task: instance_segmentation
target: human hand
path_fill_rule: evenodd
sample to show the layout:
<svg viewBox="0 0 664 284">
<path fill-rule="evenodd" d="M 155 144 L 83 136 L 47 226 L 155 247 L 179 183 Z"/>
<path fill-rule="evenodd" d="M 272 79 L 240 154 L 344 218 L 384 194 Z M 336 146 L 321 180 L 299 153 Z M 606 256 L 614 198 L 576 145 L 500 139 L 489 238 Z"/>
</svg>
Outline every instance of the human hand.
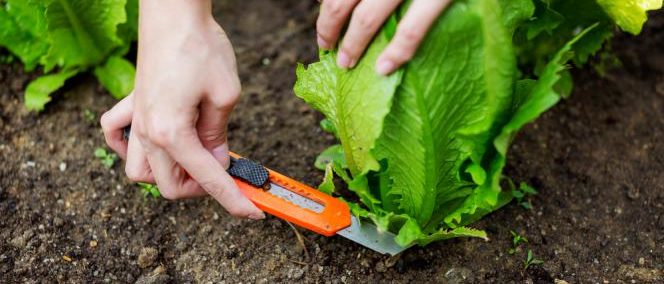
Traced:
<svg viewBox="0 0 664 284">
<path fill-rule="evenodd" d="M 241 87 L 237 73 L 235 58 L 231 44 L 221 27 L 211 18 L 211 1 L 188 1 L 172 0 L 152 1 L 146 0 L 140 2 L 140 36 L 135 91 L 105 114 L 101 121 L 107 142 L 126 162 L 125 171 L 130 180 L 138 182 L 156 182 L 162 195 L 168 199 L 173 199 L 212 195 L 231 215 L 259 219 L 266 217 L 259 209 L 241 193 L 232 179 L 225 170 L 229 164 L 228 148 L 226 132 L 229 116 L 239 97 Z M 123 140 L 123 128 L 129 124 L 133 127 L 128 143 Z"/>
<path fill-rule="evenodd" d="M 327 49 L 333 49 L 339 39 L 342 29 L 350 19 L 350 23 L 341 42 L 337 56 L 337 65 L 342 68 L 353 68 L 357 63 L 374 36 L 386 20 L 401 4 L 403 0 L 323 0 L 320 14 L 317 21 L 317 41 L 320 48 Z M 376 63 L 376 70 L 379 74 L 388 75 L 410 60 L 415 54 L 419 45 L 424 38 L 430 27 L 449 4 L 452 0 L 414 0 L 410 6 L 406 14 L 399 23 L 396 33 L 390 43 L 380 55 Z"/>
</svg>

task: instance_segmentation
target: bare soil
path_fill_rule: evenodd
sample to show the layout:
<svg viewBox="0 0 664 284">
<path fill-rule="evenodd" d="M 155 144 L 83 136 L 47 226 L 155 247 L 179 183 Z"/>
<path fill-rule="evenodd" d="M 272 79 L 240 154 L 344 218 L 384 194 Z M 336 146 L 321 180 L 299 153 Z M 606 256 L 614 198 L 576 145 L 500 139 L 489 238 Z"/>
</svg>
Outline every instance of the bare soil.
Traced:
<svg viewBox="0 0 664 284">
<path fill-rule="evenodd" d="M 540 194 L 532 199 L 534 210 L 527 210 L 513 203 L 474 225 L 489 232 L 490 240 L 462 239 L 440 242 L 425 248 L 414 248 L 397 257 L 382 256 L 339 237 L 327 238 L 300 230 L 305 239 L 306 250 L 299 245 L 294 230 L 286 223 L 270 216 L 266 221 L 244 221 L 231 218 L 211 198 L 181 201 L 145 199 L 137 188 L 125 179 L 121 162 L 108 170 L 92 155 L 95 148 L 105 145 L 98 121 L 86 119 L 86 110 L 101 114 L 115 103 L 90 76 L 81 76 L 69 83 L 40 116 L 26 112 L 22 105 L 22 91 L 35 74 L 26 74 L 18 64 L 0 68 L 0 282 L 59 282 L 74 283 L 121 282 L 161 283 L 176 282 L 285 282 L 296 281 L 316 283 L 417 282 L 466 283 L 552 283 L 557 279 L 573 283 L 663 283 L 664 271 L 664 13 L 654 16 L 641 36 L 619 35 L 614 41 L 614 49 L 624 66 L 601 77 L 591 68 L 574 71 L 576 87 L 573 95 L 528 127 L 519 136 L 512 148 L 506 173 L 516 181 L 524 181 L 536 187 Z M 296 62 L 312 62 L 316 57 L 314 25 L 317 7 L 315 1 L 291 1 L 233 0 L 218 4 L 215 12 L 236 46 L 244 93 L 230 126 L 232 149 L 314 186 L 323 176 L 312 167 L 315 156 L 335 139 L 318 128 L 320 116 L 292 94 Z M 511 229 L 530 240 L 511 256 Z M 544 263 L 523 269 L 528 248 Z"/>
</svg>

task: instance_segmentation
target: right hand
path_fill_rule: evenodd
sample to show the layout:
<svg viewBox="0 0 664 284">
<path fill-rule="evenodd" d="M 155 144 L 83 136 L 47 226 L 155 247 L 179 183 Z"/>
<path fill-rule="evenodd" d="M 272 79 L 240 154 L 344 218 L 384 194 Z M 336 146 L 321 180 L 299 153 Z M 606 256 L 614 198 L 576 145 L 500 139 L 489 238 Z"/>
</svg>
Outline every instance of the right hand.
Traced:
<svg viewBox="0 0 664 284">
<path fill-rule="evenodd" d="M 225 170 L 229 164 L 228 148 L 226 132 L 229 116 L 239 97 L 241 90 L 233 49 L 225 33 L 212 17 L 210 0 L 194 1 L 168 0 L 157 1 L 143 0 L 140 4 L 140 22 L 137 72 L 134 92 L 102 116 L 101 122 L 108 145 L 126 161 L 125 171 L 130 180 L 137 182 L 156 182 L 163 197 L 174 199 L 212 195 L 231 215 L 256 219 L 265 218 L 265 214 L 242 194 L 233 180 Z M 123 128 L 129 124 L 133 127 L 128 143 L 123 140 Z"/>
</svg>

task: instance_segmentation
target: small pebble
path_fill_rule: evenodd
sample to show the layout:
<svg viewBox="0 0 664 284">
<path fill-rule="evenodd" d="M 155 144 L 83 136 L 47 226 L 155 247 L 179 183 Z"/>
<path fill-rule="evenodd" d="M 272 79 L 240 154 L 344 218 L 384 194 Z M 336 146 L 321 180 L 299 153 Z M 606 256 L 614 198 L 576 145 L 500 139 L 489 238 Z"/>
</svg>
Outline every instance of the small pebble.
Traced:
<svg viewBox="0 0 664 284">
<path fill-rule="evenodd" d="M 473 272 L 468 268 L 464 267 L 454 267 L 445 272 L 444 276 L 448 281 L 452 283 L 456 283 L 473 282 L 472 280 L 473 276 Z"/>
<path fill-rule="evenodd" d="M 59 164 L 59 169 L 62 173 L 63 172 L 67 169 L 67 164 L 63 162 Z"/>
<path fill-rule="evenodd" d="M 288 278 L 295 280 L 297 280 L 301 279 L 304 275 L 304 270 L 300 268 L 294 268 L 290 270 L 289 271 Z"/>
<path fill-rule="evenodd" d="M 656 88 L 656 92 L 661 95 L 664 96 L 664 82 L 660 82 L 662 83 L 657 84 Z"/>
<path fill-rule="evenodd" d="M 137 263 L 140 268 L 146 268 L 152 265 L 156 260 L 158 255 L 158 251 L 154 248 L 150 247 L 145 247 L 141 249 L 141 250 L 137 260 Z"/>
<path fill-rule="evenodd" d="M 632 185 L 628 185 L 627 188 L 627 195 L 629 199 L 634 200 L 638 199 L 639 197 L 639 189 L 636 187 Z"/>
<path fill-rule="evenodd" d="M 376 271 L 381 273 L 386 272 L 387 268 L 386 270 L 385 264 L 381 261 L 380 261 L 376 263 L 375 269 Z"/>
</svg>

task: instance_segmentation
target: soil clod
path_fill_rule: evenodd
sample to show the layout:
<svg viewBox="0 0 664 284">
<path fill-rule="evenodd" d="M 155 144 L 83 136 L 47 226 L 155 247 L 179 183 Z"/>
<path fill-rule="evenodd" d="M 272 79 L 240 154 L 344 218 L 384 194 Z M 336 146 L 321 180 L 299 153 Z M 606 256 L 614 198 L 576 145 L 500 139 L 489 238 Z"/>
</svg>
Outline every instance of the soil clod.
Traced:
<svg viewBox="0 0 664 284">
<path fill-rule="evenodd" d="M 158 250 L 154 248 L 150 247 L 146 247 L 141 249 L 140 253 L 137 260 L 137 263 L 140 268 L 146 268 L 153 265 L 156 260 L 158 256 Z"/>
</svg>

